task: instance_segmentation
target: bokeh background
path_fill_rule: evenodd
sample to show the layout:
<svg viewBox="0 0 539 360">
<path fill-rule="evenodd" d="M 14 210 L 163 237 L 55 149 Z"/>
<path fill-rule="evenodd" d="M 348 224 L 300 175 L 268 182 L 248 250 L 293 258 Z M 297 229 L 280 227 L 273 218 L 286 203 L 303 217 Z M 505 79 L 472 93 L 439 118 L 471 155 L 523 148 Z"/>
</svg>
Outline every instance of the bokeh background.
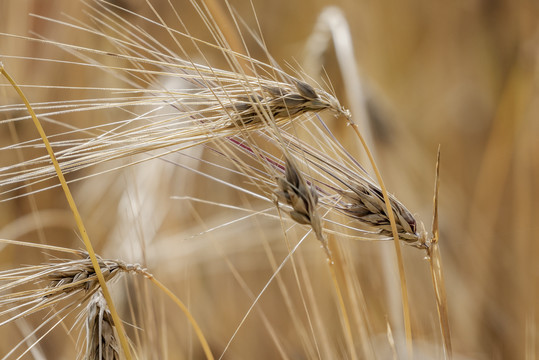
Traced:
<svg viewBox="0 0 539 360">
<path fill-rule="evenodd" d="M 249 1 L 229 2 L 250 29 L 259 26 L 269 53 L 284 68 L 302 69 L 315 79 L 329 78 L 341 102 L 350 109 L 366 101 L 370 119 L 355 118 L 370 124 L 372 146 L 387 186 L 430 229 L 436 150 L 442 144 L 440 209 L 441 245 L 455 355 L 470 359 L 536 359 L 539 352 L 538 338 L 539 230 L 538 214 L 539 128 L 538 66 L 539 44 L 539 3 L 534 0 L 459 1 L 439 2 L 418 0 L 252 1 L 256 19 Z M 256 208 L 256 204 L 231 190 L 167 162 L 156 160 L 72 184 L 91 238 L 101 256 L 142 263 L 187 302 L 216 352 L 220 353 L 249 306 L 273 273 L 272 256 L 278 264 L 287 253 L 279 222 L 256 216 L 212 231 L 206 231 L 238 219 L 245 213 L 170 197 L 188 196 Z M 281 280 L 274 280 L 238 334 L 225 358 L 232 359 L 318 358 L 347 358 L 342 339 L 342 326 L 322 253 L 313 239 L 301 245 L 298 282 L 292 266 L 284 266 Z M 385 325 L 389 318 L 399 350 L 402 346 L 402 326 L 399 322 L 400 294 L 393 264 L 392 243 L 361 243 L 346 239 L 342 245 L 351 260 L 354 283 L 361 291 L 361 314 L 351 315 L 369 332 L 358 337 L 358 343 L 368 341 L 380 359 L 392 356 Z M 116 295 L 124 305 L 124 316 L 147 329 L 137 332 L 140 358 L 203 358 L 195 339 L 182 314 L 146 283 L 129 278 L 117 286 Z M 0 237 L 80 248 L 73 221 L 61 191 L 54 189 L 0 204 Z M 66 59 L 70 56 L 57 47 L 0 35 L 0 60 L 21 85 L 115 86 L 115 79 L 96 69 L 10 58 L 3 55 Z M 66 15 L 88 22 L 87 7 L 71 0 L 37 1 L 0 1 L 0 32 L 21 35 L 37 34 L 59 41 L 107 50 L 107 42 L 28 15 L 32 13 L 64 20 Z M 409 282 L 417 357 L 441 358 L 441 345 L 430 275 L 422 253 L 405 247 L 406 274 Z M 347 95 L 346 83 L 356 80 L 353 67 L 343 68 L 332 44 L 311 40 L 320 14 L 329 6 L 338 6 L 348 23 L 358 73 L 365 98 Z M 39 344 L 47 358 L 73 358 L 77 345 L 77 332 L 65 343 L 66 330 L 59 326 Z M 0 138 L 3 147 L 37 136 L 30 122 L 3 122 L 22 113 L 4 114 Z M 5 246 L 0 255 L 3 270 L 46 259 L 40 254 Z M 91 93 L 61 89 L 28 89 L 27 94 L 33 102 L 89 97 Z M 208 39 L 208 32 L 188 1 L 173 1 L 192 35 Z M 80 127 L 110 121 L 117 115 L 110 111 L 55 117 Z M 329 117 L 327 121 L 346 147 L 360 158 L 362 154 L 356 139 L 342 120 Z M 21 325 L 1 328 L 0 354 L 6 353 L 26 332 Z M 298 287 L 305 292 L 323 354 L 315 352 Z M 178 154 L 173 160 L 234 182 L 233 178 Z M 123 0 L 115 3 L 144 16 L 153 16 L 143 1 Z M 2 148 L 2 167 L 43 150 L 37 149 L 22 154 Z M 2 85 L 0 106 L 20 102 L 13 91 Z M 173 24 L 174 15 L 166 1 L 153 1 L 158 12 Z M 246 35 L 252 57 L 267 61 L 264 52 Z M 167 46 L 175 46 L 161 29 L 147 28 Z M 226 66 L 221 55 L 208 53 L 212 66 Z M 226 13 L 224 2 L 208 2 L 212 11 Z M 45 129 L 50 133 L 63 130 L 62 126 L 48 122 Z M 139 26 L 149 26 L 135 15 L 123 15 Z M 204 158 L 204 149 L 191 149 L 188 155 Z M 39 317 L 28 319 L 30 328 Z"/>
</svg>

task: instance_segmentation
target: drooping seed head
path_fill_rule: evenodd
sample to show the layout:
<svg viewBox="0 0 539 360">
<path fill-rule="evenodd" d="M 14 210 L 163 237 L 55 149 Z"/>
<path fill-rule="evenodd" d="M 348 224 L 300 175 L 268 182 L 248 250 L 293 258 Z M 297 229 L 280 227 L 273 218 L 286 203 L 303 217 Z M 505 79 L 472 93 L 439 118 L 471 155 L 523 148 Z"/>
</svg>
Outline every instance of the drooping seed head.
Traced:
<svg viewBox="0 0 539 360">
<path fill-rule="evenodd" d="M 297 79 L 293 79 L 294 88 L 287 84 L 264 85 L 260 88 L 252 93 L 239 95 L 230 99 L 230 104 L 225 107 L 236 125 L 244 125 L 259 121 L 265 118 L 277 121 L 284 119 L 290 119 L 309 112 L 316 113 L 325 110 L 331 110 L 336 113 L 343 114 L 349 117 L 349 112 L 343 108 L 335 97 L 322 90 L 316 90 L 310 85 Z"/>
<path fill-rule="evenodd" d="M 300 224 L 310 225 L 318 239 L 321 243 L 328 257 L 331 258 L 331 254 L 328 247 L 327 241 L 324 236 L 322 230 L 322 221 L 316 209 L 318 201 L 317 192 L 313 185 L 309 186 L 293 162 L 286 158 L 285 178 L 279 177 L 277 179 L 278 188 L 275 193 L 279 201 L 290 206 L 292 209 L 288 213 L 292 219 Z"/>
<path fill-rule="evenodd" d="M 87 334 L 86 339 L 86 349 L 85 360 L 120 360 L 119 347 L 119 343 L 116 336 L 114 323 L 111 314 L 101 290 L 98 290 L 91 298 L 87 306 L 86 329 Z"/>
<path fill-rule="evenodd" d="M 354 182 L 354 184 L 349 190 L 339 191 L 342 198 L 342 202 L 337 208 L 344 213 L 352 218 L 378 230 L 380 235 L 388 236 L 392 236 L 391 226 L 389 218 L 387 214 L 386 207 L 381 190 L 369 182 Z M 419 235 L 417 227 L 417 221 L 409 211 L 392 195 L 388 193 L 391 206 L 394 214 L 398 234 L 400 239 L 409 243 L 416 243 L 419 247 Z"/>
</svg>

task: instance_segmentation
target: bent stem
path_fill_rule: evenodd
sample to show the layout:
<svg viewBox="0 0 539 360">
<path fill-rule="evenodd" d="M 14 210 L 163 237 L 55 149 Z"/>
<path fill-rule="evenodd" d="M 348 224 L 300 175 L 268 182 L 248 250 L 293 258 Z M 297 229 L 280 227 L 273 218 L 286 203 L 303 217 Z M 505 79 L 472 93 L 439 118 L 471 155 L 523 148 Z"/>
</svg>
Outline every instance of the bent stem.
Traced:
<svg viewBox="0 0 539 360">
<path fill-rule="evenodd" d="M 336 293 L 341 311 L 344 324 L 346 332 L 346 340 L 348 344 L 351 358 L 354 359 L 359 359 L 354 344 L 351 326 L 343 295 L 339 284 L 337 275 L 336 270 L 336 264 L 333 257 L 329 257 L 327 261 L 329 267 L 330 273 L 332 280 Z M 339 264 L 341 260 L 339 255 L 334 252 L 337 259 L 338 257 Z"/>
<path fill-rule="evenodd" d="M 183 302 L 170 290 L 163 284 L 159 281 L 150 273 L 144 272 L 144 276 L 150 280 L 153 283 L 171 299 L 182 311 L 186 316 L 189 322 L 191 323 L 204 351 L 205 355 L 208 360 L 214 360 L 214 358 L 208 343 L 201 330 L 198 324 L 191 313 L 187 308 Z"/>
<path fill-rule="evenodd" d="M 408 296 L 404 265 L 399 240 L 399 238 L 393 211 L 389 199 L 382 177 L 377 167 L 371 152 L 368 147 L 357 125 L 350 119 L 348 119 L 349 123 L 352 127 L 360 140 L 372 166 L 381 189 L 386 207 L 387 215 L 389 219 L 393 237 L 397 259 L 401 287 L 403 311 L 406 339 L 407 350 L 409 359 L 413 359 L 412 331 Z"/>
<path fill-rule="evenodd" d="M 87 251 L 99 283 L 108 306 L 114 323 L 118 331 L 118 335 L 122 349 L 127 360 L 131 360 L 132 358 L 122 322 L 118 315 L 114 305 L 104 277 L 100 267 L 94 250 L 73 197 L 54 153 L 42 126 L 28 100 L 20 88 L 11 76 L 6 71 L 2 63 L 0 63 L 0 72 L 9 82 L 16 91 L 21 99 L 24 103 L 45 146 L 55 169 L 63 190 L 72 212 L 81 236 Z"/>
</svg>

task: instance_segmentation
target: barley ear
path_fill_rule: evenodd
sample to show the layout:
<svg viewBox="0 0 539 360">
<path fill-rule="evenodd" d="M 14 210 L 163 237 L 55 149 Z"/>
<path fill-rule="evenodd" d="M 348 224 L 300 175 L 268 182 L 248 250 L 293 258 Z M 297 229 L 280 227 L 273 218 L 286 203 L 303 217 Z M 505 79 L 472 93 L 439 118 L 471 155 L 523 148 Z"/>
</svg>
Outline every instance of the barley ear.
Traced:
<svg viewBox="0 0 539 360">
<path fill-rule="evenodd" d="M 317 238 L 322 244 L 322 246 L 329 260 L 331 260 L 331 253 L 329 249 L 327 240 L 322 231 L 322 221 L 316 209 L 318 202 L 318 196 L 315 187 L 312 185 L 309 186 L 291 159 L 287 157 L 286 161 L 285 178 L 279 177 L 277 179 L 278 188 L 275 192 L 279 202 L 286 204 L 292 208 L 288 213 L 291 218 L 299 224 L 310 225 Z"/>
<path fill-rule="evenodd" d="M 87 306 L 87 310 L 86 331 L 87 331 L 85 360 L 120 360 L 119 349 L 119 344 L 116 335 L 114 323 L 111 314 L 101 290 L 98 290 L 91 298 Z"/>
</svg>

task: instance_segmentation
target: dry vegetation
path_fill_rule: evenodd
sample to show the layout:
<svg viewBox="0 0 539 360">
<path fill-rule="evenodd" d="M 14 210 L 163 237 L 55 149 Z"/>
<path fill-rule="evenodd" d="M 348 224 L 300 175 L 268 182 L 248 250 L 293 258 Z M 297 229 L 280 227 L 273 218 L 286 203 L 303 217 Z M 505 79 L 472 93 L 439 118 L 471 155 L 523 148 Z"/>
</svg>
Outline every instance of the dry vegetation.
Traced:
<svg viewBox="0 0 539 360">
<path fill-rule="evenodd" d="M 539 153 L 539 102 L 538 95 L 539 6 L 535 0 L 457 1 L 436 4 L 425 1 L 249 1 L 127 0 L 103 2 L 63 0 L 0 1 L 0 61 L 31 102 L 58 158 L 97 257 L 88 249 L 33 120 L 6 77 L 0 83 L 0 357 L 10 359 L 120 359 L 279 359 L 435 359 L 447 357 L 458 359 L 536 359 L 539 352 L 537 287 L 539 283 L 537 220 Z M 437 144 L 442 148 L 438 244 L 431 233 Z M 365 139 L 390 194 L 385 194 L 361 140 Z M 130 346 L 128 355 L 121 335 L 125 330 Z M 447 308 L 450 332 L 443 318 Z M 440 268 L 445 276 L 445 298 Z M 125 329 L 118 327 L 116 311 Z"/>
</svg>

